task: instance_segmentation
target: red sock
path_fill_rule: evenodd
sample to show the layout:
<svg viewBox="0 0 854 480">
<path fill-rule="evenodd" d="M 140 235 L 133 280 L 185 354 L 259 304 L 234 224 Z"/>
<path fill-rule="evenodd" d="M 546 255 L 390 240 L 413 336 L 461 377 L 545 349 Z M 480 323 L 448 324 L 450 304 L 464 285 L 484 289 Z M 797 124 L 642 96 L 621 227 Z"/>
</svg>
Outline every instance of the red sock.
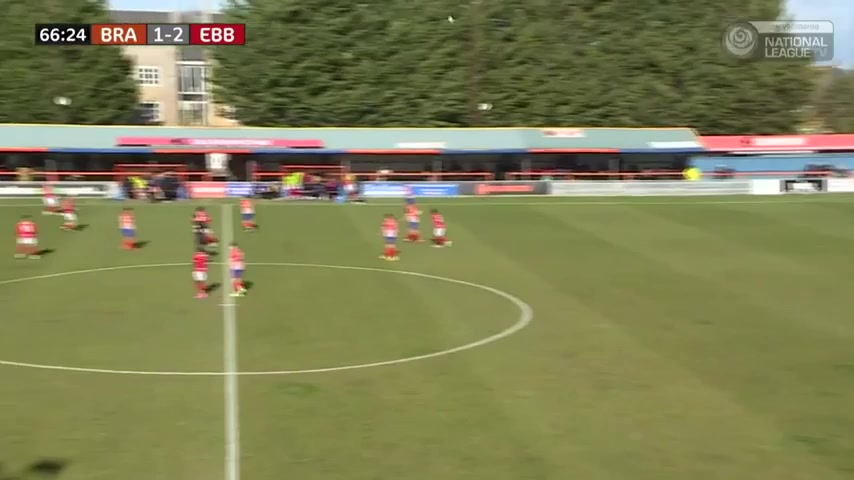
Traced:
<svg viewBox="0 0 854 480">
<path fill-rule="evenodd" d="M 388 257 L 394 257 L 395 255 L 395 248 L 391 246 L 387 246 L 385 249 L 385 256 Z"/>
<path fill-rule="evenodd" d="M 207 287 L 205 283 L 203 282 L 196 282 L 196 287 L 199 293 L 206 293 Z"/>
</svg>

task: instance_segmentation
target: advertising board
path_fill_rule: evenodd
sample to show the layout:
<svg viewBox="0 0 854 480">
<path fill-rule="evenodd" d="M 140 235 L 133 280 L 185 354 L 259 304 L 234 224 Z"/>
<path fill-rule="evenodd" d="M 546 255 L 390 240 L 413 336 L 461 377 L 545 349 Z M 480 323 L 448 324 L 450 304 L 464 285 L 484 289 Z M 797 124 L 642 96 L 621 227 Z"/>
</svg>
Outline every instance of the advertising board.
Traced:
<svg viewBox="0 0 854 480">
<path fill-rule="evenodd" d="M 370 182 L 361 184 L 360 189 L 361 195 L 368 198 L 376 198 L 387 197 L 391 198 L 398 197 L 404 197 L 406 194 L 406 184 L 389 182 Z"/>
<path fill-rule="evenodd" d="M 188 191 L 190 198 L 197 199 L 211 199 L 226 198 L 227 188 L 226 183 L 218 182 L 189 182 L 187 185 Z"/>
<path fill-rule="evenodd" d="M 707 150 L 717 152 L 787 152 L 820 151 L 854 151 L 854 134 L 823 134 L 821 135 L 803 135 L 755 136 L 707 136 L 699 138 Z"/>
<path fill-rule="evenodd" d="M 451 197 L 459 195 L 459 185 L 454 183 L 414 183 L 406 185 L 411 188 L 412 194 L 417 197 Z"/>
<path fill-rule="evenodd" d="M 732 195 L 751 194 L 753 190 L 752 180 L 744 179 L 729 180 L 687 181 L 660 181 L 656 180 L 642 181 L 598 181 L 594 180 L 578 181 L 553 182 L 551 186 L 551 194 L 558 196 L 692 196 L 715 195 Z"/>
<path fill-rule="evenodd" d="M 115 193 L 119 188 L 115 182 L 51 182 L 50 184 L 55 194 L 63 196 L 70 196 L 86 198 L 107 198 L 115 195 Z M 43 195 L 43 190 L 44 182 L 0 182 L 0 197 L 13 198 L 17 197 L 24 198 L 39 197 Z"/>
<path fill-rule="evenodd" d="M 407 195 L 407 190 L 411 190 L 412 194 L 417 197 L 448 197 L 460 195 L 460 189 L 458 184 L 452 183 L 436 183 L 432 182 L 412 183 L 380 182 L 368 182 L 361 185 L 361 195 L 367 198 L 388 198 L 403 197 Z"/>
<path fill-rule="evenodd" d="M 754 179 L 752 182 L 751 194 L 756 195 L 779 195 L 783 193 L 781 186 L 780 181 L 775 179 Z"/>
<path fill-rule="evenodd" d="M 827 183 L 825 179 L 788 179 L 784 180 L 781 180 L 781 191 L 787 193 L 799 193 L 804 194 L 819 193 L 827 191 Z"/>
<path fill-rule="evenodd" d="M 828 193 L 854 193 L 854 178 L 832 178 L 828 179 L 826 184 Z"/>
<path fill-rule="evenodd" d="M 253 191 L 253 183 L 249 182 L 228 182 L 226 185 L 226 197 L 244 197 L 252 195 Z"/>
<path fill-rule="evenodd" d="M 513 195 L 543 195 L 548 193 L 548 182 L 528 181 L 496 181 L 494 182 L 474 182 L 462 184 L 461 194 L 465 195 L 488 196 Z"/>
</svg>

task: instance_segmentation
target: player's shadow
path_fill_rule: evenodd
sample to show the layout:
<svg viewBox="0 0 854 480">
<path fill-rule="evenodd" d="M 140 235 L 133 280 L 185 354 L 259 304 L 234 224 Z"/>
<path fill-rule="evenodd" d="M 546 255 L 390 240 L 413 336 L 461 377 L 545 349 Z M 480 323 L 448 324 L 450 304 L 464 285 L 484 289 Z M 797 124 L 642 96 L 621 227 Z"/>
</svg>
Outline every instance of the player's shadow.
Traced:
<svg viewBox="0 0 854 480">
<path fill-rule="evenodd" d="M 38 460 L 29 465 L 21 471 L 16 472 L 12 472 L 6 469 L 0 463 L 0 480 L 11 480 L 50 479 L 59 478 L 62 473 L 66 470 L 69 462 L 63 459 L 47 458 Z"/>
<path fill-rule="evenodd" d="M 222 287 L 221 283 L 217 282 L 210 284 L 207 288 L 206 293 L 210 294 L 218 290 Z"/>
<path fill-rule="evenodd" d="M 79 226 L 78 224 L 74 230 L 80 232 L 86 230 L 88 227 L 89 229 L 89 224 L 80 224 Z"/>
<path fill-rule="evenodd" d="M 55 249 L 42 249 L 37 252 L 37 255 L 44 257 L 50 255 L 55 252 Z"/>
<path fill-rule="evenodd" d="M 138 241 L 134 243 L 134 248 L 137 249 L 141 249 L 148 245 L 151 242 L 147 241 Z"/>
<path fill-rule="evenodd" d="M 247 291 L 251 291 L 254 286 L 254 282 L 250 281 L 244 281 L 243 284 L 244 287 Z"/>
</svg>

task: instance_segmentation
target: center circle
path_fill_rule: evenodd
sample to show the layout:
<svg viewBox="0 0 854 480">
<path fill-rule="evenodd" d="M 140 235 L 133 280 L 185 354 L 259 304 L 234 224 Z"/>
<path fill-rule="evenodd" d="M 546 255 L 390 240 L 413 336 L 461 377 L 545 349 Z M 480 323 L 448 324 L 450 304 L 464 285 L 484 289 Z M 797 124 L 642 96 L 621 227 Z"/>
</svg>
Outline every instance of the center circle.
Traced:
<svg viewBox="0 0 854 480">
<path fill-rule="evenodd" d="M 251 376 L 263 376 L 323 373 L 379 367 L 407 363 L 449 355 L 483 346 L 512 335 L 527 327 L 533 319 L 533 310 L 528 304 L 513 295 L 495 288 L 467 281 L 423 273 L 367 267 L 302 263 L 259 262 L 246 264 L 250 266 L 283 267 L 288 268 L 309 268 L 348 271 L 379 272 L 434 280 L 481 290 L 503 298 L 513 304 L 519 311 L 519 319 L 509 327 L 495 334 L 455 347 L 428 353 L 381 361 L 326 367 L 289 370 L 268 370 L 231 372 L 217 371 L 161 371 L 125 370 L 31 363 L 0 359 L 0 365 L 52 370 L 131 375 L 166 376 L 228 376 L 232 375 Z M 176 267 L 188 267 L 187 263 L 165 263 L 161 264 L 129 265 L 98 268 L 41 275 L 16 279 L 0 280 L 0 286 L 10 284 L 88 274 L 125 270 Z"/>
</svg>

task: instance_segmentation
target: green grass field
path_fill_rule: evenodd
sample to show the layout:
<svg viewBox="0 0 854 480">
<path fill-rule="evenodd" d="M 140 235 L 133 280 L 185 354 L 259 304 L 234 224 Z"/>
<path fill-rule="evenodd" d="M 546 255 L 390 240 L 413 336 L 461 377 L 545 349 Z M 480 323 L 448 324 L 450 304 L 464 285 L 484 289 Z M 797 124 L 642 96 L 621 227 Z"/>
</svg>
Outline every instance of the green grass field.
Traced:
<svg viewBox="0 0 854 480">
<path fill-rule="evenodd" d="M 439 201 L 454 247 L 404 245 L 399 263 L 379 261 L 381 214 L 402 211 L 398 202 L 381 205 L 258 204 L 259 233 L 241 232 L 236 206 L 209 205 L 220 238 L 235 238 L 246 250 L 251 291 L 233 307 L 221 288 L 204 301 L 191 298 L 189 218 L 194 204 L 136 205 L 142 250 L 119 250 L 118 203 L 82 203 L 82 232 L 60 232 L 60 218 L 38 216 L 42 246 L 53 251 L 40 260 L 13 260 L 13 226 L 19 214 L 41 212 L 29 202 L 0 204 L 0 221 L 9 231 L 7 254 L 0 258 L 0 478 L 18 480 L 51 476 L 64 480 L 239 480 L 227 470 L 237 466 L 240 480 L 687 480 L 830 480 L 854 478 L 854 204 L 845 196 L 787 197 L 757 201 L 755 197 L 584 201 L 509 199 Z M 346 370 L 341 367 L 419 357 L 484 340 L 495 340 L 464 350 L 413 361 Z M 524 326 L 524 307 L 477 284 L 502 291 L 531 306 L 534 321 Z M 222 283 L 222 265 L 213 266 L 211 280 Z M 227 459 L 239 450 L 239 466 Z"/>
</svg>

